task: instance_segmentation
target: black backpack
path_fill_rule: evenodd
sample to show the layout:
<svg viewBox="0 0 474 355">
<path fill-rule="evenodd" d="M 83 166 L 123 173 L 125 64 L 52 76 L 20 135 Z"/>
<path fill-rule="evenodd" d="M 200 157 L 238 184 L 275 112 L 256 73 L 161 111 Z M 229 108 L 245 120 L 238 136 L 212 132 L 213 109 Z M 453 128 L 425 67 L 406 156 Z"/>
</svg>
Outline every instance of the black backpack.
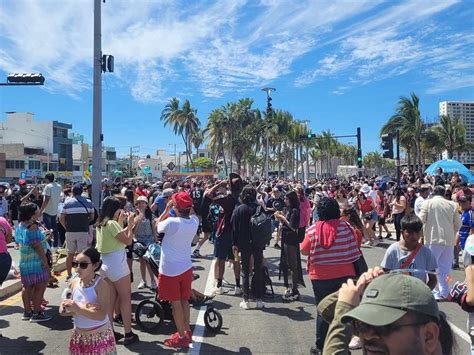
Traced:
<svg viewBox="0 0 474 355">
<path fill-rule="evenodd" d="M 252 243 L 255 246 L 264 248 L 272 239 L 272 221 L 270 216 L 266 214 L 262 207 L 258 206 L 255 213 L 251 216 L 250 223 L 250 231 Z"/>
</svg>

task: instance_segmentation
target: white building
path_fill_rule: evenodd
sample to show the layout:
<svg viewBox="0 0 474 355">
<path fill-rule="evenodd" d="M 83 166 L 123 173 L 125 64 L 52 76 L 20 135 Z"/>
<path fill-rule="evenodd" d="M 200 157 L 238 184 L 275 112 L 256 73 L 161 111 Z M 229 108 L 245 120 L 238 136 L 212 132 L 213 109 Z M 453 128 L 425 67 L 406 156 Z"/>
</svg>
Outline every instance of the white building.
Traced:
<svg viewBox="0 0 474 355">
<path fill-rule="evenodd" d="M 474 101 L 443 101 L 439 103 L 439 115 L 448 115 L 452 118 L 459 117 L 464 125 L 466 130 L 466 142 L 470 143 L 474 143 Z M 474 150 L 472 150 L 467 152 L 459 154 L 455 153 L 453 158 L 459 161 L 464 164 L 474 164 Z"/>
</svg>

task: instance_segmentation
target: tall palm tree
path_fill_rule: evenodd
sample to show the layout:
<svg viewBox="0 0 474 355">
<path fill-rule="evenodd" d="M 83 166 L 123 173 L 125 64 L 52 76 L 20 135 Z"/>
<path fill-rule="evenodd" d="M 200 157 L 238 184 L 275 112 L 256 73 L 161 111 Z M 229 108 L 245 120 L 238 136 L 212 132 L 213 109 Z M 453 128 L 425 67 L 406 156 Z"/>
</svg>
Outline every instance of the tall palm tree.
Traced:
<svg viewBox="0 0 474 355">
<path fill-rule="evenodd" d="M 466 151 L 470 149 L 471 145 L 465 141 L 465 128 L 460 118 L 458 117 L 452 118 L 448 115 L 441 115 L 440 118 L 439 124 L 433 127 L 432 126 L 432 131 L 438 135 L 443 148 L 447 151 L 448 157 L 449 159 L 453 159 L 454 153 L 461 153 Z"/>
<path fill-rule="evenodd" d="M 226 132 L 226 120 L 223 108 L 219 108 L 213 110 L 209 115 L 207 125 L 204 131 L 208 138 L 209 146 L 212 151 L 214 155 L 214 163 L 217 163 L 219 156 L 222 156 L 224 164 L 225 173 L 228 174 L 228 169 L 224 147 L 225 138 Z"/>
<path fill-rule="evenodd" d="M 172 98 L 162 111 L 160 118 L 164 123 L 165 126 L 172 125 L 174 134 L 181 136 L 186 147 L 187 160 L 187 164 L 189 167 L 189 162 L 193 163 L 191 152 L 191 138 L 194 133 L 200 129 L 200 121 L 197 115 L 197 110 L 191 107 L 189 100 L 185 100 L 182 106 L 180 108 L 180 101 L 176 98 Z"/>
<path fill-rule="evenodd" d="M 394 115 L 390 117 L 381 130 L 381 134 L 390 134 L 395 135 L 398 129 L 400 132 L 400 142 L 406 151 L 408 166 L 410 166 L 411 153 L 414 147 L 415 151 L 415 164 L 417 164 L 419 169 L 422 169 L 421 152 L 421 139 L 423 134 L 424 126 L 419 109 L 419 98 L 415 93 L 411 93 L 410 98 L 404 96 L 400 97 L 396 111 Z"/>
</svg>

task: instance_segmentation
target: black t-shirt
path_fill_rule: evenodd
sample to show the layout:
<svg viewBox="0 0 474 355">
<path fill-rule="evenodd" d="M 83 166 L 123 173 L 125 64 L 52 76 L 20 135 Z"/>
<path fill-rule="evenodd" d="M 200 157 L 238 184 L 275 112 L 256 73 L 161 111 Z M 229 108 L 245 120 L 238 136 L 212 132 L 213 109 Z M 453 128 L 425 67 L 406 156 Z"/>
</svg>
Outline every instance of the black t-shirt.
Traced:
<svg viewBox="0 0 474 355">
<path fill-rule="evenodd" d="M 192 199 L 193 203 L 193 207 L 197 214 L 201 214 L 201 208 L 203 199 L 204 191 L 202 188 L 194 188 L 190 191 L 190 195 Z"/>
<path fill-rule="evenodd" d="M 250 204 L 241 204 L 236 207 L 233 212 L 231 219 L 232 231 L 232 235 L 233 245 L 237 246 L 241 249 L 249 248 L 251 243 L 251 227 L 250 220 L 253 214 L 254 215 L 256 210 L 258 206 L 255 202 Z"/>
<path fill-rule="evenodd" d="M 213 201 L 220 206 L 220 210 L 219 217 L 217 225 L 217 231 L 216 236 L 220 237 L 224 235 L 226 236 L 230 236 L 232 230 L 230 221 L 232 216 L 233 211 L 238 204 L 238 200 L 231 195 L 228 195 Z"/>
<path fill-rule="evenodd" d="M 14 220 L 18 220 L 19 213 L 18 209 L 21 204 L 20 198 L 15 196 L 9 199 L 9 210 L 11 213 L 11 219 Z"/>
<path fill-rule="evenodd" d="M 284 209 L 285 205 L 283 198 L 272 198 L 274 197 L 267 199 L 266 207 L 275 209 L 277 211 L 281 211 Z M 272 214 L 276 211 L 269 211 L 267 212 L 268 214 Z"/>
<path fill-rule="evenodd" d="M 298 208 L 293 208 L 287 212 L 286 216 L 285 216 L 289 223 L 291 229 L 285 224 L 287 223 L 282 223 L 282 239 L 283 243 L 291 245 L 298 245 L 299 243 L 297 236 L 297 232 L 299 228 L 300 216 L 300 212 Z M 292 231 L 295 230 L 296 232 Z"/>
</svg>

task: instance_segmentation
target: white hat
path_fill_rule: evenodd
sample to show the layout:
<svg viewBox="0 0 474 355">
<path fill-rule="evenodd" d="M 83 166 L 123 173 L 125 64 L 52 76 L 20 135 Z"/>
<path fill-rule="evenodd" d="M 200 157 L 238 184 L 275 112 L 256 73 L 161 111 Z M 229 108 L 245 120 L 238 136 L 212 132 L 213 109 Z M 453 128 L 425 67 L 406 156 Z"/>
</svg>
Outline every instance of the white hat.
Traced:
<svg viewBox="0 0 474 355">
<path fill-rule="evenodd" d="M 371 187 L 367 184 L 364 184 L 360 190 L 360 192 L 364 193 L 365 194 L 369 193 L 371 191 Z"/>
<path fill-rule="evenodd" d="M 139 196 L 136 200 L 137 202 L 142 201 L 148 203 L 148 201 L 146 197 L 144 196 Z"/>
</svg>

